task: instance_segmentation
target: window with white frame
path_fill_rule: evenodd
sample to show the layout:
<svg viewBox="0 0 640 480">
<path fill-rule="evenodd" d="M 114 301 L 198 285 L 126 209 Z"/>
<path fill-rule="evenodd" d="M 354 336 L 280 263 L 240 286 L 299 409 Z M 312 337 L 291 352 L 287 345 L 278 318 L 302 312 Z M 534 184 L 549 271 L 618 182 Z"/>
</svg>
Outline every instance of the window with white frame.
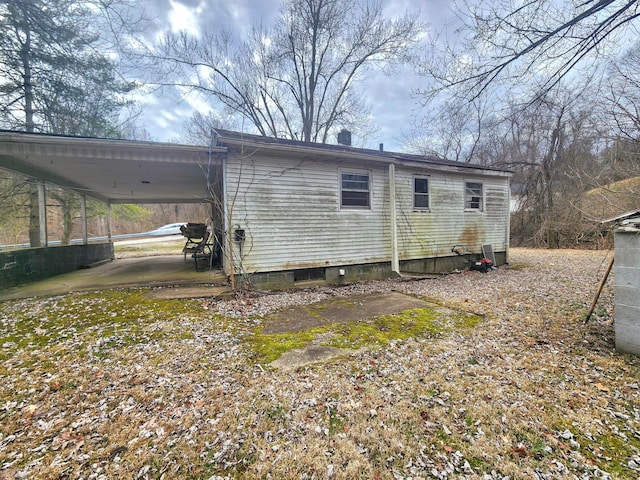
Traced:
<svg viewBox="0 0 640 480">
<path fill-rule="evenodd" d="M 430 208 L 430 200 L 429 181 L 429 177 L 425 176 L 415 176 L 414 178 L 413 207 L 415 211 L 428 211 Z"/>
<path fill-rule="evenodd" d="M 483 184 L 480 182 L 471 182 L 467 181 L 469 182 L 465 182 L 465 210 L 472 210 L 483 211 Z"/>
<path fill-rule="evenodd" d="M 370 177 L 368 172 L 344 171 L 340 171 L 341 181 L 341 188 L 340 192 L 341 196 L 341 208 L 370 208 Z"/>
</svg>

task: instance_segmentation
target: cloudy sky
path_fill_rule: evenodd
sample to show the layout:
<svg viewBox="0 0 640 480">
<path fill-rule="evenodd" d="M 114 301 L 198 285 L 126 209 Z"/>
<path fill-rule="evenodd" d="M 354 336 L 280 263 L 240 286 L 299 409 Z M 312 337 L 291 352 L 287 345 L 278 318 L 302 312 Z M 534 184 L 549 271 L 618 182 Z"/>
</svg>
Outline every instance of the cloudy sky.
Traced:
<svg viewBox="0 0 640 480">
<path fill-rule="evenodd" d="M 269 26 L 278 15 L 281 0 L 146 0 L 147 15 L 154 18 L 156 35 L 184 30 L 197 34 L 207 28 L 230 28 L 239 36 L 257 22 Z M 354 139 L 354 145 L 376 148 L 383 142 L 385 150 L 402 150 L 403 134 L 410 133 L 417 104 L 411 97 L 411 92 L 421 81 L 409 68 L 390 77 L 373 72 L 366 80 L 364 88 L 371 111 L 371 120 L 379 129 L 367 139 Z M 161 141 L 178 140 L 179 129 L 197 108 L 206 113 L 209 109 L 207 105 L 197 98 L 182 100 L 151 95 L 140 98 L 144 111 L 138 123 L 148 130 L 154 140 Z M 386 15 L 390 18 L 401 15 L 406 11 L 419 13 L 422 20 L 433 28 L 439 29 L 453 19 L 452 2 L 445 0 L 382 0 Z"/>
</svg>

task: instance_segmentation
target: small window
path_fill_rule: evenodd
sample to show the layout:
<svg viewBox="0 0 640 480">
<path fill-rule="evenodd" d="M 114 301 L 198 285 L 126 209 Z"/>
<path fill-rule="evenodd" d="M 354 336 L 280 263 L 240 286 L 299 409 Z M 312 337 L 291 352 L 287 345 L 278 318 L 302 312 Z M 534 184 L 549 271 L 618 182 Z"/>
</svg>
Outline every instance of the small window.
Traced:
<svg viewBox="0 0 640 480">
<path fill-rule="evenodd" d="M 370 208 L 370 197 L 369 174 L 367 173 L 341 172 L 341 207 L 354 208 Z"/>
<path fill-rule="evenodd" d="M 421 211 L 425 211 L 429 210 L 430 206 L 429 197 L 429 177 L 414 177 L 414 210 Z"/>
<path fill-rule="evenodd" d="M 465 210 L 474 210 L 483 211 L 483 184 L 478 182 L 465 182 Z"/>
</svg>

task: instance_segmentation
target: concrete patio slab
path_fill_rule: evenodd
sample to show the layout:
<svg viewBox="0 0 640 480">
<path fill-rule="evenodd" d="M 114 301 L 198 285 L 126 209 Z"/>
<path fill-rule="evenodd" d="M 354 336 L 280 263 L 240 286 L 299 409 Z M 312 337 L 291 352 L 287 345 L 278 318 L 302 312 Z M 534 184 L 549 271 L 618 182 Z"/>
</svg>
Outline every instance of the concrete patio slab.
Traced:
<svg viewBox="0 0 640 480">
<path fill-rule="evenodd" d="M 444 312 L 448 310 L 417 298 L 397 292 L 390 292 L 361 295 L 334 299 L 309 305 L 303 305 L 287 308 L 268 316 L 263 333 L 272 334 L 295 332 L 331 324 L 361 321 L 383 315 L 388 315 L 418 308 L 436 308 Z M 317 337 L 304 348 L 287 351 L 269 365 L 280 370 L 292 370 L 307 365 L 328 360 L 355 352 L 355 350 L 337 348 L 323 345 L 331 334 L 323 334 Z"/>
<path fill-rule="evenodd" d="M 391 314 L 415 308 L 424 308 L 431 305 L 427 302 L 398 292 L 379 294 L 359 295 L 331 300 L 310 305 L 297 306 L 284 309 L 268 317 L 266 326 L 263 331 L 266 334 L 293 332 L 330 324 L 363 320 L 377 316 Z"/>
<path fill-rule="evenodd" d="M 22 286 L 9 289 L 0 292 L 0 301 L 19 299 L 42 296 L 49 296 L 81 291 L 86 291 L 126 287 L 148 287 L 164 285 L 178 285 L 182 286 L 193 285 L 215 284 L 222 285 L 225 280 L 224 274 L 219 270 L 197 272 L 193 261 L 188 258 L 186 263 L 182 255 L 165 255 L 118 259 L 92 268 L 74 271 Z"/>
</svg>

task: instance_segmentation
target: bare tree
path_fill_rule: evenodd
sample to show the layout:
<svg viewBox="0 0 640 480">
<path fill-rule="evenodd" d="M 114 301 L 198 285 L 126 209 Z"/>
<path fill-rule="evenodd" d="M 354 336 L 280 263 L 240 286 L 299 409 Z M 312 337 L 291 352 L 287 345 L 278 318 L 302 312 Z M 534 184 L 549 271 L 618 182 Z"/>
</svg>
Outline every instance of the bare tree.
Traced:
<svg viewBox="0 0 640 480">
<path fill-rule="evenodd" d="M 171 68 L 162 75 L 172 78 L 169 84 L 185 86 L 208 95 L 232 112 L 248 120 L 260 134 L 317 142 L 326 142 L 330 133 L 340 127 L 356 127 L 363 122 L 366 106 L 356 91 L 357 82 L 369 68 L 406 61 L 423 28 L 415 15 L 407 14 L 395 20 L 386 20 L 380 1 L 354 2 L 347 0 L 288 0 L 283 4 L 279 19 L 272 27 L 256 26 L 245 40 L 238 41 L 229 33 L 205 32 L 201 38 L 194 38 L 185 32 L 166 36 L 158 45 L 151 57 Z"/>
<path fill-rule="evenodd" d="M 461 98 L 451 97 L 439 98 L 437 102 L 432 101 L 425 110 L 425 114 L 416 124 L 413 131 L 413 137 L 407 140 L 405 148 L 425 154 L 462 162 L 469 162 L 486 164 L 487 160 L 479 149 L 487 132 L 491 130 L 494 119 L 486 96 L 482 95 L 470 101 Z"/>
<path fill-rule="evenodd" d="M 599 169 L 591 173 L 592 179 L 591 184 L 596 187 L 589 191 L 583 202 L 583 209 L 590 212 L 600 220 L 618 215 L 623 212 L 637 208 L 640 191 L 640 54 L 638 50 L 640 43 L 636 42 L 624 54 L 610 63 L 601 96 L 595 97 L 592 107 L 599 112 L 600 141 L 606 146 L 602 149 Z"/>
<path fill-rule="evenodd" d="M 606 97 L 610 106 L 610 113 L 614 120 L 620 136 L 640 142 L 640 42 L 636 42 L 618 62 L 612 63 L 608 80 L 608 91 Z"/>
<path fill-rule="evenodd" d="M 512 114 L 506 116 L 495 136 L 502 132 L 498 139 L 488 135 L 489 145 L 484 142 L 480 149 L 486 149 L 493 163 L 511 168 L 515 171 L 512 182 L 519 209 L 512 217 L 512 238 L 514 243 L 553 248 L 574 246 L 582 234 L 584 224 L 595 221 L 593 215 L 580 209 L 581 199 L 585 191 L 598 184 L 599 178 L 593 173 L 603 170 L 600 141 L 601 135 L 597 127 L 598 118 L 590 100 L 592 92 L 555 89 L 523 111 L 517 103 L 512 108 Z"/>
<path fill-rule="evenodd" d="M 418 66 L 426 82 L 416 93 L 419 100 L 429 108 L 437 107 L 426 118 L 454 119 L 451 123 L 461 133 L 450 138 L 463 140 L 447 150 L 452 158 L 459 158 L 458 152 L 474 152 L 471 161 L 507 166 L 514 169 L 515 194 L 523 199 L 520 210 L 512 217 L 514 242 L 552 247 L 573 245 L 595 221 L 594 213 L 582 207 L 582 197 L 588 189 L 608 182 L 620 173 L 620 164 L 629 165 L 639 133 L 638 56 L 632 48 L 622 62 L 616 63 L 620 49 L 629 44 L 640 15 L 640 3 L 636 0 L 588 0 L 573 2 L 538 0 L 476 2 L 461 0 L 456 10 L 459 14 L 454 37 L 443 35 L 433 38 L 429 55 Z M 476 137 L 470 134 L 471 116 L 458 113 L 473 110 L 479 101 L 488 106 Z M 612 138 L 627 137 L 625 142 L 615 141 L 615 154 L 605 147 Z M 609 92 L 605 100 L 600 81 L 609 78 Z M 450 112 L 438 110 L 439 104 L 449 108 Z M 611 163 L 607 158 L 616 158 L 617 168 Z"/>
<path fill-rule="evenodd" d="M 221 116 L 215 112 L 209 111 L 206 115 L 199 112 L 194 112 L 190 119 L 185 122 L 180 130 L 180 141 L 195 145 L 208 145 L 211 141 L 211 137 L 213 129 L 223 128 L 228 129 L 232 128 L 234 124 L 232 119 L 227 116 Z"/>
<path fill-rule="evenodd" d="M 516 88 L 528 80 L 539 83 L 537 94 L 543 96 L 571 72 L 611 53 L 616 53 L 624 40 L 624 36 L 635 23 L 640 15 L 640 5 L 637 0 L 587 0 L 579 2 L 558 2 L 551 0 L 525 0 L 515 3 L 508 0 L 497 0 L 470 5 L 466 3 L 458 9 L 463 26 L 456 33 L 467 32 L 467 36 L 457 43 L 445 42 L 444 53 L 442 48 L 428 60 L 422 63 L 422 73 L 435 79 L 439 88 L 464 87 L 471 97 L 479 95 L 493 82 L 501 79 Z"/>
</svg>

